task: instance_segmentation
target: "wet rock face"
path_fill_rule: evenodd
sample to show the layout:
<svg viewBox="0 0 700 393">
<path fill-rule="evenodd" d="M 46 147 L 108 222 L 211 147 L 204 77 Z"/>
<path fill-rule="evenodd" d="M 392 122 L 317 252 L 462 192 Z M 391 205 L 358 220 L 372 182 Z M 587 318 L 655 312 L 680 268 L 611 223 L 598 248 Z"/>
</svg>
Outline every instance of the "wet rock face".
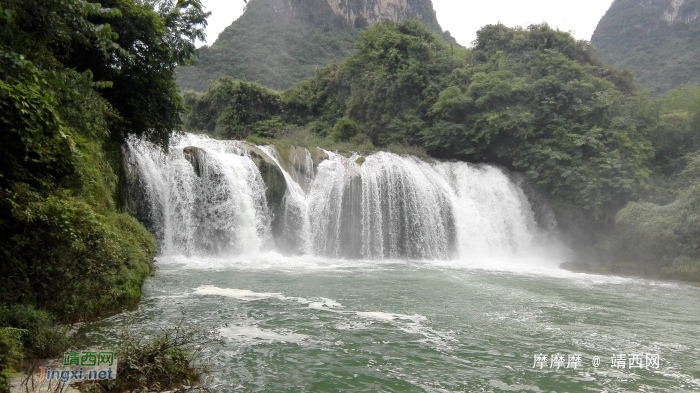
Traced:
<svg viewBox="0 0 700 393">
<path fill-rule="evenodd" d="M 315 167 L 312 156 L 308 150 L 303 147 L 293 146 L 289 148 L 288 162 L 289 172 L 294 181 L 298 183 L 304 192 L 307 192 L 315 174 Z"/>
<path fill-rule="evenodd" d="M 122 146 L 123 168 L 123 175 L 121 188 L 121 196 L 124 207 L 158 239 L 162 239 L 163 235 L 162 230 L 159 226 L 160 217 L 152 211 L 152 207 L 144 181 L 141 177 L 136 159 L 132 153 L 126 146 Z"/>
<path fill-rule="evenodd" d="M 266 198 L 270 209 L 273 213 L 281 207 L 287 187 L 283 173 L 278 166 L 265 160 L 262 156 L 250 150 L 249 155 L 258 168 L 266 186 Z"/>
<path fill-rule="evenodd" d="M 201 175 L 201 171 L 199 159 L 200 157 L 200 149 L 196 147 L 187 147 L 183 149 L 183 155 L 185 159 L 191 163 L 197 176 L 200 177 Z"/>
<path fill-rule="evenodd" d="M 256 165 L 265 184 L 265 194 L 267 205 L 272 217 L 271 224 L 271 231 L 274 238 L 278 239 L 282 238 L 285 222 L 284 218 L 285 214 L 284 198 L 287 191 L 287 186 L 284 175 L 279 167 L 263 152 L 252 146 L 247 147 L 248 155 Z M 277 240 L 278 244 L 281 241 Z"/>
</svg>

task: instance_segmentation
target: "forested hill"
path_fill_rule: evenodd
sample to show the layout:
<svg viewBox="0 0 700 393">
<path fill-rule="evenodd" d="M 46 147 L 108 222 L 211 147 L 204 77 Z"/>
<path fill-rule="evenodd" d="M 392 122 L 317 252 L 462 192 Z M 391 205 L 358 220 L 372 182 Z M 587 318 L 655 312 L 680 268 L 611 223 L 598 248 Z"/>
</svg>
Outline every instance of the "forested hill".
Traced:
<svg viewBox="0 0 700 393">
<path fill-rule="evenodd" d="M 252 83 L 225 77 L 210 84 L 206 93 L 185 92 L 185 104 L 191 108 L 185 119 L 184 130 L 209 134 L 221 139 L 247 139 L 254 144 L 275 144 L 281 151 L 296 146 L 351 152 L 367 152 L 379 149 L 406 152 L 422 151 L 433 157 L 499 164 L 524 174 L 529 184 L 545 196 L 554 210 L 563 236 L 582 261 L 580 270 L 592 263 L 608 263 L 608 271 L 633 271 L 670 278 L 700 281 L 700 132 L 700 87 L 691 86 L 651 99 L 628 72 L 614 69 L 598 59 L 590 44 L 543 24 L 517 29 L 495 24 L 480 29 L 473 48 L 452 47 L 413 19 L 400 23 L 385 21 L 362 32 L 353 55 L 320 69 L 313 76 L 280 93 Z"/>
<path fill-rule="evenodd" d="M 197 66 L 184 67 L 178 70 L 178 83 L 182 89 L 207 90 L 208 80 L 215 80 L 223 76 L 231 76 L 238 79 L 255 82 L 277 90 L 285 89 L 302 80 L 314 76 L 314 69 L 326 66 L 330 61 L 343 59 L 353 52 L 358 30 L 365 28 L 378 21 L 386 20 L 401 21 L 410 18 L 417 18 L 430 30 L 443 36 L 447 40 L 454 42 L 449 33 L 443 33 L 430 0 L 250 0 L 243 15 L 222 32 L 211 46 L 201 48 Z"/>
<path fill-rule="evenodd" d="M 644 87 L 652 89 L 655 94 L 663 93 L 686 84 L 700 84 L 700 7 L 700 0 L 615 0 L 606 14 L 600 21 L 592 38 L 592 44 L 597 47 L 601 58 L 619 68 L 629 69 Z"/>
</svg>

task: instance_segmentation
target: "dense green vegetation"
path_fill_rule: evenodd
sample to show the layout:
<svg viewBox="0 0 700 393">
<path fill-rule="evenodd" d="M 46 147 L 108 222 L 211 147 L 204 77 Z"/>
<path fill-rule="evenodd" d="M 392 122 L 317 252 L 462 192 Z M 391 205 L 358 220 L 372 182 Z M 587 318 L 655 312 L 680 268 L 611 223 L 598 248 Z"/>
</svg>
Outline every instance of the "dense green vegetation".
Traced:
<svg viewBox="0 0 700 393">
<path fill-rule="evenodd" d="M 316 76 L 278 94 L 253 84 L 224 79 L 212 84 L 207 94 L 187 93 L 187 103 L 192 107 L 185 122 L 194 130 L 219 136 L 246 137 L 259 142 L 273 134 L 278 141 L 297 139 L 300 144 L 322 140 L 348 150 L 342 143 L 354 143 L 357 149 L 370 150 L 400 145 L 424 149 L 430 156 L 500 164 L 526 174 L 528 181 L 547 197 L 557 213 L 561 227 L 583 259 L 599 262 L 634 262 L 673 278 L 697 265 L 697 209 L 689 183 L 699 144 L 700 95 L 696 88 L 686 88 L 654 100 L 648 99 L 629 72 L 619 72 L 598 60 L 590 44 L 541 24 L 524 29 L 493 25 L 480 29 L 475 47 L 469 50 L 450 46 L 413 19 L 403 23 L 383 22 L 362 33 L 355 54 L 342 62 L 333 63 L 317 72 Z M 664 249 L 653 246 L 656 241 L 664 244 Z M 237 129 L 235 133 L 224 133 L 223 129 Z M 276 124 L 272 130 L 260 124 Z"/>
<path fill-rule="evenodd" d="M 206 15 L 197 0 L 168 1 L 106 0 L 100 5 L 74 0 L 2 0 L 0 7 L 0 274 L 4 280 L 0 290 L 0 390 L 24 358 L 55 355 L 67 344 L 57 324 L 93 318 L 138 300 L 144 279 L 152 273 L 153 237 L 120 205 L 121 146 L 128 135 L 141 136 L 164 147 L 184 116 L 186 129 L 225 138 L 246 138 L 255 142 L 363 150 L 387 149 L 399 152 L 426 153 L 433 157 L 495 163 L 526 174 L 529 182 L 548 198 L 571 245 L 588 261 L 632 264 L 669 278 L 700 281 L 700 87 L 685 87 L 654 99 L 648 98 L 629 72 L 620 72 L 598 60 L 590 44 L 543 24 L 524 29 L 493 25 L 482 29 L 472 50 L 451 45 L 417 20 L 378 23 L 366 31 L 331 28 L 338 38 L 314 24 L 286 25 L 290 40 L 301 54 L 318 48 L 320 55 L 308 59 L 321 62 L 350 52 L 332 52 L 359 34 L 352 56 L 316 70 L 315 75 L 281 92 L 226 76 L 212 83 L 204 94 L 186 90 L 181 98 L 174 78 L 176 66 L 189 64 Z M 170 337 L 137 348 L 133 360 L 134 380 L 126 381 L 123 389 L 150 384 L 167 386 L 196 378 L 183 352 L 163 350 Z M 314 67 L 280 62 L 266 57 L 280 48 L 263 46 L 262 57 L 253 61 L 276 67 L 260 71 L 270 86 L 288 86 Z M 317 39 L 330 47 L 306 48 Z M 229 33 L 237 39 L 246 35 L 235 28 Z M 217 75 L 200 68 L 198 75 Z M 262 80 L 251 73 L 243 78 Z"/>
<path fill-rule="evenodd" d="M 228 76 L 251 82 L 256 82 L 273 89 L 285 89 L 302 80 L 313 76 L 316 69 L 326 66 L 330 62 L 348 57 L 352 52 L 360 31 L 368 25 L 363 19 L 357 19 L 352 26 L 342 17 L 335 14 L 326 0 L 315 0 L 293 3 L 276 0 L 257 0 L 249 3 L 243 15 L 222 32 L 212 45 L 200 49 L 196 66 L 183 67 L 178 70 L 178 82 L 182 89 L 191 89 L 202 92 L 206 90 L 209 81 Z M 434 32 L 442 33 L 430 1 L 420 0 L 409 0 L 410 6 L 422 15 L 421 21 Z M 353 0 L 346 3 L 347 8 L 353 8 L 355 2 L 360 9 L 371 8 Z M 455 41 L 446 32 L 445 39 Z"/>
<path fill-rule="evenodd" d="M 687 0 L 680 2 L 672 2 L 668 0 L 654 0 L 642 2 L 631 0 L 616 0 L 599 23 L 592 39 L 592 43 L 598 50 L 601 58 L 618 68 L 631 70 L 639 82 L 657 94 L 681 87 L 686 84 L 700 85 L 700 48 L 697 44 L 700 40 L 700 0 Z"/>
<path fill-rule="evenodd" d="M 13 372 L 15 367 L 23 361 L 29 358 L 49 358 L 58 356 L 65 347 L 67 342 L 64 329 L 58 328 L 54 325 L 55 320 L 48 312 L 36 310 L 31 306 L 16 304 L 10 306 L 0 304 L 0 391 L 6 390 L 6 382 Z"/>
<path fill-rule="evenodd" d="M 161 1 L 152 3 L 130 0 L 106 0 L 99 4 L 75 0 L 3 0 L 0 4 L 0 196 L 0 276 L 4 277 L 0 291 L 0 343 L 4 353 L 0 360 L 0 390 L 4 387 L 9 370 L 23 357 L 48 356 L 50 351 L 32 341 L 52 329 L 56 322 L 69 322 L 94 317 L 114 310 L 139 298 L 143 281 L 152 272 L 153 238 L 133 217 L 119 208 L 118 190 L 121 165 L 120 147 L 126 135 L 140 135 L 166 147 L 172 130 L 179 126 L 184 107 L 175 82 L 174 71 L 177 64 L 186 64 L 194 51 L 193 39 L 203 36 L 201 28 L 206 15 L 197 1 Z"/>
<path fill-rule="evenodd" d="M 630 75 L 613 71 L 589 56 L 588 45 L 545 25 L 533 26 L 529 29 L 511 29 L 501 25 L 486 27 L 479 32 L 477 46 L 471 51 L 449 46 L 414 19 L 403 23 L 384 22 L 363 33 L 355 54 L 341 63 L 335 63 L 320 71 L 315 78 L 305 81 L 282 93 L 284 104 L 283 118 L 290 124 L 307 124 L 323 135 L 330 134 L 338 121 L 344 118 L 354 121 L 358 130 L 379 147 L 395 143 L 424 146 L 433 156 L 497 162 L 527 173 L 532 182 L 562 203 L 579 206 L 598 218 L 624 199 L 633 196 L 646 181 L 648 170 L 644 164 L 652 155 L 650 144 L 644 137 L 647 131 L 641 117 L 646 104 L 643 97 L 637 95 Z M 195 104 L 187 119 L 199 119 L 204 114 L 197 109 L 217 93 L 215 85 Z M 259 101 L 250 101 L 246 106 L 251 112 Z M 280 116 L 277 109 L 271 116 Z"/>
<path fill-rule="evenodd" d="M 254 83 L 239 81 L 229 77 L 224 77 L 211 84 L 209 90 L 203 95 L 190 90 L 184 93 L 185 104 L 191 107 L 185 123 L 186 128 L 195 132 L 206 132 L 222 139 L 245 139 L 253 129 L 258 129 L 257 134 L 265 134 L 264 130 L 259 129 L 268 125 L 273 128 L 275 121 L 279 121 L 277 116 L 282 113 L 282 101 L 278 93 Z"/>
<path fill-rule="evenodd" d="M 658 119 L 651 138 L 657 154 L 651 164 L 653 169 L 652 186 L 640 200 L 629 204 L 617 214 L 616 222 L 621 238 L 618 259 L 639 264 L 661 267 L 660 273 L 664 277 L 683 280 L 700 281 L 700 86 L 691 86 L 672 91 L 656 100 Z"/>
</svg>

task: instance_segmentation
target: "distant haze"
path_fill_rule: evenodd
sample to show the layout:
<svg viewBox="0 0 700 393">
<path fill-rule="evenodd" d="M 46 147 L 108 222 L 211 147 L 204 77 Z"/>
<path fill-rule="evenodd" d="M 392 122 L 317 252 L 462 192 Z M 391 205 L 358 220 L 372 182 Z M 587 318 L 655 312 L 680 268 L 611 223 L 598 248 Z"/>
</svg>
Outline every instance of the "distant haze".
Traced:
<svg viewBox="0 0 700 393">
<path fill-rule="evenodd" d="M 571 31 L 576 38 L 590 40 L 596 26 L 611 4 L 613 0 L 496 0 L 480 1 L 432 0 L 439 23 L 444 30 L 449 30 L 460 44 L 467 46 L 476 39 L 476 32 L 483 26 L 500 22 L 508 26 L 527 26 L 534 23 L 547 22 L 553 27 L 566 31 Z M 201 0 L 206 8 L 212 12 L 207 30 L 207 44 L 211 45 L 222 31 L 243 13 L 245 3 L 241 0 Z"/>
</svg>

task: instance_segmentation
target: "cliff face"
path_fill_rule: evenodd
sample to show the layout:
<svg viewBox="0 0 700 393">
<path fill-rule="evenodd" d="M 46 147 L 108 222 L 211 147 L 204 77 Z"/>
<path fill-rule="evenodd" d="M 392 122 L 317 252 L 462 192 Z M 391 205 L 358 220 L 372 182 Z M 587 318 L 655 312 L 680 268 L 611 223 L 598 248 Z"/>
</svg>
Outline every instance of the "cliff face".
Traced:
<svg viewBox="0 0 700 393">
<path fill-rule="evenodd" d="M 353 24 L 357 18 L 363 18 L 370 23 L 372 23 L 383 20 L 392 20 L 397 21 L 405 18 L 406 13 L 408 9 L 408 2 L 405 0 L 386 0 L 364 1 L 332 0 L 328 0 L 328 4 L 336 15 L 344 17 L 349 24 Z"/>
<path fill-rule="evenodd" d="M 686 84 L 700 84 L 700 16 L 700 0 L 615 0 L 606 14 L 599 23 L 591 41 L 597 47 L 601 58 L 619 68 L 626 68 L 633 72 L 643 86 L 651 89 L 656 93 L 662 93 Z"/>
<path fill-rule="evenodd" d="M 409 0 L 326 0 L 334 14 L 342 18 L 351 26 L 355 26 L 358 20 L 371 24 L 375 23 L 379 21 L 390 20 L 399 22 L 411 17 L 415 17 L 421 21 L 430 28 L 439 28 L 432 7 L 432 2 Z"/>
<path fill-rule="evenodd" d="M 380 21 L 390 20 L 399 22 L 413 17 L 419 20 L 432 31 L 442 35 L 446 40 L 454 42 L 448 32 L 443 33 L 437 21 L 431 0 L 249 0 L 244 14 L 223 32 L 211 46 L 202 48 L 197 66 L 185 67 L 178 70 L 178 83 L 182 89 L 206 90 L 209 81 L 225 76 L 256 82 L 277 90 L 288 88 L 298 81 L 313 76 L 314 69 L 324 66 L 334 60 L 339 60 L 352 54 L 358 31 Z"/>
<path fill-rule="evenodd" d="M 664 10 L 663 19 L 669 23 L 684 23 L 689 24 L 697 20 L 700 14 L 698 4 L 694 4 L 685 0 L 671 0 L 670 7 L 668 7 Z"/>
</svg>

